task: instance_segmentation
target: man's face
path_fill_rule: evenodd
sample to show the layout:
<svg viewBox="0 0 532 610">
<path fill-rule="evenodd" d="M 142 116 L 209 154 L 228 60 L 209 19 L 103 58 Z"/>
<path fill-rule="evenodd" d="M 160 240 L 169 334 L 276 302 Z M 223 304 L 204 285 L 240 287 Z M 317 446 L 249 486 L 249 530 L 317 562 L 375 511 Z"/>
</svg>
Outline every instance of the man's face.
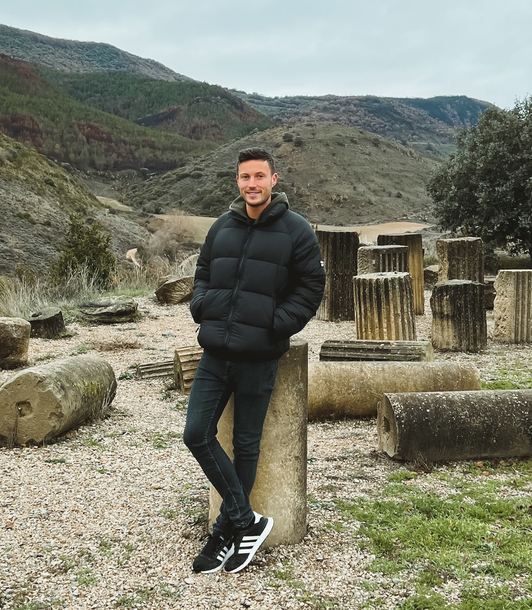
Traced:
<svg viewBox="0 0 532 610">
<path fill-rule="evenodd" d="M 271 200 L 272 187 L 277 183 L 277 173 L 272 174 L 270 167 L 267 161 L 261 160 L 249 160 L 241 163 L 238 168 L 237 183 L 241 194 L 247 205 L 253 208 L 267 207 Z"/>
</svg>

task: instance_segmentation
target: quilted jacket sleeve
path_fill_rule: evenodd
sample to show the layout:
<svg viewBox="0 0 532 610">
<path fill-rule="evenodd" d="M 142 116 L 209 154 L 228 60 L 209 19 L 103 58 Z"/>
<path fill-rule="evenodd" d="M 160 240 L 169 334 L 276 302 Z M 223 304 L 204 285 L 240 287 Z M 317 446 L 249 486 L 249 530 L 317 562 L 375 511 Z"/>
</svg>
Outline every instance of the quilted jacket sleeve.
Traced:
<svg viewBox="0 0 532 610">
<path fill-rule="evenodd" d="M 274 320 L 274 335 L 276 339 L 286 339 L 299 332 L 315 314 L 322 300 L 325 284 L 325 273 L 316 235 L 308 223 L 302 217 L 297 217 L 299 220 L 291 230 L 294 242 L 289 271 L 290 277 L 289 292 L 281 304 L 276 308 Z"/>
<path fill-rule="evenodd" d="M 211 228 L 202 247 L 197 263 L 194 281 L 193 296 L 190 305 L 190 311 L 195 322 L 199 324 L 201 322 L 202 304 L 210 285 L 210 273 L 211 249 L 214 231 Z"/>
</svg>

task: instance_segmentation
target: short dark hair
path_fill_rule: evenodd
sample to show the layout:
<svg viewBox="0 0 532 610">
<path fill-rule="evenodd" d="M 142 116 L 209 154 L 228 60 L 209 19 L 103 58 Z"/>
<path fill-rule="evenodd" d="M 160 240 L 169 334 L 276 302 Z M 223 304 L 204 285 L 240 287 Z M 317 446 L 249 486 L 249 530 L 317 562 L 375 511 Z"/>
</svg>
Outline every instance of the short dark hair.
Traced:
<svg viewBox="0 0 532 610">
<path fill-rule="evenodd" d="M 238 174 L 240 164 L 246 161 L 255 160 L 260 160 L 267 161 L 273 175 L 275 172 L 275 161 L 273 155 L 268 151 L 264 149 L 256 147 L 248 148 L 240 151 L 238 155 L 237 170 L 237 176 Z"/>
</svg>

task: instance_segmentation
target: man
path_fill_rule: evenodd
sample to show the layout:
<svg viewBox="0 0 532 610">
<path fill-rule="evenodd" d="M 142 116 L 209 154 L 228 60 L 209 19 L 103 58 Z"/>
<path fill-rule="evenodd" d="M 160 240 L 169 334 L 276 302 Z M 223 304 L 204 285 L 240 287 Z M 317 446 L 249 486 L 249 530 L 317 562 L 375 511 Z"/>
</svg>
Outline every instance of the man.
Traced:
<svg viewBox="0 0 532 610">
<path fill-rule="evenodd" d="M 290 210 L 286 194 L 271 192 L 277 181 L 273 157 L 265 150 L 254 148 L 241 151 L 238 158 L 237 181 L 240 195 L 213 225 L 208 233 L 197 264 L 191 310 L 194 320 L 200 324 L 198 339 L 204 350 L 191 391 L 183 439 L 222 498 L 220 513 L 204 547 L 192 565 L 195 572 L 212 573 L 224 567 L 227 572 L 238 572 L 246 567 L 273 527 L 273 520 L 252 511 L 249 498 L 255 479 L 263 425 L 276 376 L 278 360 L 289 348 L 289 338 L 301 330 L 316 312 L 323 294 L 325 277 L 316 236 L 307 221 Z M 218 422 L 230 397 L 234 393 L 233 463 L 218 442 L 216 436 Z"/>
</svg>

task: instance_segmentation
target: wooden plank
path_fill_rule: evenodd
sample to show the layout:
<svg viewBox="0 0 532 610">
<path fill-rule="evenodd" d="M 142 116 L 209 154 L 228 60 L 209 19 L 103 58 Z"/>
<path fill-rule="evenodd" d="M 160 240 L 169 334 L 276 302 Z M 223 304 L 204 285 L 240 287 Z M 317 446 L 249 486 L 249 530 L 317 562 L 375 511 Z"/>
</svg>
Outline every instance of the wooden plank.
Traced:
<svg viewBox="0 0 532 610">
<path fill-rule="evenodd" d="M 137 365 L 135 377 L 140 379 L 147 378 L 151 378 L 173 376 L 174 372 L 174 360 L 169 360 L 167 361 L 162 361 Z"/>
</svg>

